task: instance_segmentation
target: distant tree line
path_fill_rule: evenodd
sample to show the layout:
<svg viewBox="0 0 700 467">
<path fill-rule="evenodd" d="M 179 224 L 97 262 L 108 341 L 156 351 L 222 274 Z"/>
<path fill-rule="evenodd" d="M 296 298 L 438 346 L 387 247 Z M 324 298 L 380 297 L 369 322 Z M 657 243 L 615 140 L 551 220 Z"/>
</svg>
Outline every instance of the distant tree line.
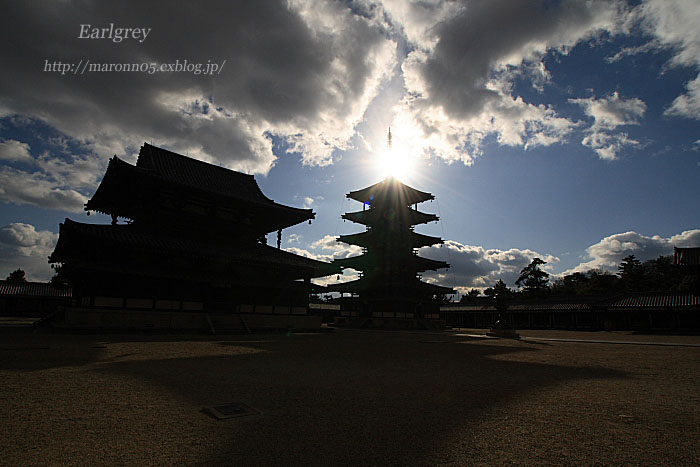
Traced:
<svg viewBox="0 0 700 467">
<path fill-rule="evenodd" d="M 14 271 L 12 271 L 6 279 L 7 281 L 12 282 L 27 282 L 26 278 L 26 274 L 24 270 L 18 268 Z"/>
<path fill-rule="evenodd" d="M 611 296 L 623 293 L 657 292 L 666 293 L 685 293 L 700 294 L 700 275 L 698 269 L 690 269 L 673 264 L 673 256 L 660 256 L 656 259 L 641 262 L 633 255 L 624 257 L 618 268 L 617 274 L 595 269 L 584 272 L 577 272 L 563 276 L 550 283 L 550 275 L 540 267 L 547 263 L 538 257 L 521 270 L 518 278 L 515 282 L 517 289 L 511 289 L 500 279 L 492 286 L 483 290 L 471 289 L 461 298 L 461 302 L 467 302 L 483 295 L 490 297 L 500 297 L 517 296 L 534 298 L 584 296 Z M 56 286 L 65 286 L 69 283 L 62 265 L 53 265 L 54 275 L 49 282 Z M 10 273 L 6 280 L 14 282 L 26 282 L 26 274 L 21 268 Z M 439 296 L 439 300 L 448 301 L 450 296 Z"/>
<path fill-rule="evenodd" d="M 64 287 L 69 285 L 65 272 L 62 265 L 51 265 L 52 269 L 54 270 L 54 274 L 48 282 L 55 287 Z M 10 273 L 5 280 L 9 282 L 27 282 L 25 270 L 18 268 Z"/>
<path fill-rule="evenodd" d="M 700 294 L 700 276 L 697 269 L 693 270 L 673 264 L 673 256 L 663 256 L 642 262 L 633 255 L 624 257 L 618 268 L 617 274 L 595 269 L 584 272 L 577 272 L 563 276 L 550 283 L 550 275 L 540 267 L 547 263 L 539 258 L 534 258 L 531 263 L 522 269 L 515 283 L 517 290 L 510 289 L 500 278 L 492 287 L 485 288 L 483 295 L 490 297 L 519 296 L 526 298 L 589 296 L 612 296 L 624 293 L 656 292 L 667 293 L 687 293 Z M 472 289 L 460 299 L 465 303 L 480 296 L 482 292 L 477 289 Z"/>
</svg>

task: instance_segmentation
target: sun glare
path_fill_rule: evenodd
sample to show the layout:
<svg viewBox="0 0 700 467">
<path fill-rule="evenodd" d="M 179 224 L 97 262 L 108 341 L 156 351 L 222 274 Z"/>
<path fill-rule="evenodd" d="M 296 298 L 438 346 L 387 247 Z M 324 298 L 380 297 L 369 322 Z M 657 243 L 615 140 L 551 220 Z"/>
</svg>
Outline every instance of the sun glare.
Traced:
<svg viewBox="0 0 700 467">
<path fill-rule="evenodd" d="M 378 174 L 383 178 L 391 176 L 400 180 L 405 181 L 407 177 L 411 177 L 413 165 L 412 162 L 407 154 L 403 154 L 395 149 L 390 148 L 386 148 L 377 154 L 376 162 Z"/>
<path fill-rule="evenodd" d="M 405 182 L 407 178 L 411 178 L 414 167 L 414 159 L 406 147 L 400 144 L 396 145 L 392 138 L 391 130 L 390 128 L 387 137 L 386 146 L 375 154 L 375 169 L 378 175 L 383 178 L 389 177 L 393 177 Z"/>
</svg>

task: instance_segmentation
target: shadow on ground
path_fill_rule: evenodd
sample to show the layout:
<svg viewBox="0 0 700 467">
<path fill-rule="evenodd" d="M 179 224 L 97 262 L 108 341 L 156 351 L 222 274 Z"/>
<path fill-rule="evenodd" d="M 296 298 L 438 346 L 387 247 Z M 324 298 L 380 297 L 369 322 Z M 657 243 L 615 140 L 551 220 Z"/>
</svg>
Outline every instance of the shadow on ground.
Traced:
<svg viewBox="0 0 700 467">
<path fill-rule="evenodd" d="M 464 339 L 396 333 L 341 332 L 336 335 L 274 336 L 259 342 L 244 336 L 215 344 L 224 348 L 238 347 L 260 351 L 236 355 L 107 362 L 92 371 L 135 377 L 190 401 L 189 414 L 177 422 L 186 425 L 186 418 L 195 419 L 202 417 L 201 413 L 192 411 L 195 407 L 230 402 L 244 402 L 260 411 L 262 415 L 213 423 L 210 441 L 214 441 L 205 463 L 232 462 L 244 464 L 299 463 L 324 464 L 329 463 L 413 463 L 432 450 L 440 439 L 447 437 L 456 429 L 479 418 L 482 411 L 505 399 L 518 398 L 527 393 L 567 381 L 625 377 L 621 373 L 604 369 L 568 367 L 499 360 L 495 357 L 510 353 L 537 352 L 537 345 L 497 341 L 481 342 L 474 346 Z"/>
<path fill-rule="evenodd" d="M 35 457 L 17 456 L 16 460 L 68 462 L 77 458 L 87 462 L 246 464 L 402 464 L 471 463 L 474 452 L 494 449 L 494 456 L 481 456 L 481 460 L 498 463 L 514 461 L 513 457 L 498 454 L 516 426 L 518 437 L 538 443 L 538 436 L 554 437 L 559 429 L 546 420 L 566 409 L 569 396 L 579 409 L 596 404 L 588 399 L 584 388 L 632 378 L 626 372 L 578 360 L 576 365 L 556 364 L 556 347 L 543 343 L 474 339 L 446 334 L 343 331 L 332 334 L 225 336 L 46 336 L 6 343 L 0 353 L 0 367 L 27 376 L 16 385 L 39 380 L 51 385 L 57 396 L 48 396 L 37 389 L 32 394 L 40 406 L 54 405 L 51 420 L 12 422 L 10 428 L 30 439 L 38 439 Z M 218 421 L 201 411 L 203 406 L 242 402 L 258 410 L 260 414 Z M 560 387 L 583 388 L 581 395 L 561 392 L 548 408 L 546 399 Z M 563 452 L 550 453 L 539 461 L 576 461 Z M 531 406 L 525 418 L 512 421 L 520 415 L 512 411 L 524 401 Z M 541 419 L 532 420 L 534 433 L 526 433 L 533 412 Z M 14 419 L 23 416 L 21 404 L 14 406 Z M 614 453 L 617 447 L 612 443 L 599 454 Z M 506 429 L 492 440 L 487 437 L 502 426 Z M 572 420 L 567 430 L 575 435 L 577 422 Z M 534 358 L 549 351 L 550 359 Z M 599 443 L 598 434 L 587 435 Z M 634 459 L 632 451 L 625 459 Z"/>
</svg>

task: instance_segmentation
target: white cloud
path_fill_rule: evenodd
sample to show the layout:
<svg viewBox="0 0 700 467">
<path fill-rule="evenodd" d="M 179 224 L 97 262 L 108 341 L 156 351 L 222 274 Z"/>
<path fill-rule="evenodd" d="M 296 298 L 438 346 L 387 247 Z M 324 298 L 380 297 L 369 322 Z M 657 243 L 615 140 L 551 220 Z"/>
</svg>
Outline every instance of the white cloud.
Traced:
<svg viewBox="0 0 700 467">
<path fill-rule="evenodd" d="M 406 30 L 428 32 L 412 34 L 419 47 L 408 55 L 402 66 L 407 92 L 392 128 L 397 128 L 397 139 L 412 138 L 410 146 L 450 161 L 459 160 L 469 165 L 480 152 L 482 143 L 488 135 L 495 135 L 500 144 L 528 148 L 563 142 L 577 123 L 558 115 L 551 105 L 534 105 L 512 94 L 512 78 L 518 74 L 530 77 L 535 87 L 541 89 L 550 76 L 541 61 L 545 53 L 553 50 L 563 54 L 579 42 L 590 39 L 604 32 L 615 33 L 620 26 L 623 8 L 619 2 L 596 1 L 559 3 L 490 1 L 464 3 L 460 9 L 449 16 L 435 15 L 437 22 L 433 24 L 411 24 L 410 8 L 401 17 L 407 21 Z"/>
<path fill-rule="evenodd" d="M 623 132 L 619 133 L 611 133 L 600 130 L 592 130 L 581 141 L 582 145 L 589 147 L 595 151 L 601 159 L 609 160 L 613 160 L 617 159 L 617 155 L 625 146 L 642 147 L 639 141 L 629 138 L 628 134 Z"/>
<path fill-rule="evenodd" d="M 686 66 L 700 68 L 700 20 L 700 3 L 695 0 L 647 0 L 635 9 L 635 19 L 640 21 L 646 32 L 654 38 L 650 47 L 664 47 L 672 49 L 674 54 L 670 64 L 677 66 Z M 677 97 L 666 111 L 666 115 L 700 119 L 700 74 L 695 79 L 686 84 L 686 93 Z"/>
<path fill-rule="evenodd" d="M 358 246 L 341 243 L 336 241 L 338 237 L 330 235 L 327 235 L 322 238 L 312 243 L 309 248 L 311 251 L 302 248 L 290 247 L 285 248 L 286 251 L 309 258 L 325 262 L 330 262 L 335 259 L 357 256 L 362 253 L 362 249 Z M 359 279 L 359 273 L 353 269 L 347 268 L 339 275 L 336 274 L 329 276 L 313 279 L 313 283 L 320 285 L 327 285 Z"/>
<path fill-rule="evenodd" d="M 604 238 L 597 243 L 590 246 L 586 249 L 588 260 L 569 270 L 565 271 L 562 275 L 570 274 L 574 272 L 583 272 L 593 269 L 600 269 L 617 273 L 617 267 L 625 256 L 632 255 L 642 261 L 672 254 L 674 247 L 700 247 L 700 229 L 694 229 L 666 238 L 657 235 L 648 236 L 632 231 L 612 235 Z"/>
<path fill-rule="evenodd" d="M 48 148 L 40 156 L 32 157 L 28 144 L 9 139 L 0 144 L 0 160 L 24 162 L 25 168 L 19 168 L 0 164 L 0 201 L 18 204 L 31 204 L 39 207 L 80 213 L 87 198 L 86 193 L 94 191 L 106 167 L 108 159 L 96 155 L 90 151 L 90 146 L 84 146 L 79 150 L 84 154 L 74 154 L 65 136 L 44 138 L 44 143 Z M 24 118 L 20 125 L 32 125 L 38 123 L 32 119 Z"/>
<path fill-rule="evenodd" d="M 83 212 L 83 206 L 87 201 L 87 197 L 69 186 L 59 186 L 56 180 L 40 172 L 32 173 L 7 167 L 0 167 L 0 201 L 18 204 L 32 204 L 43 208 L 74 212 Z"/>
<path fill-rule="evenodd" d="M 295 247 L 287 247 L 285 250 L 305 257 L 325 262 L 330 262 L 334 259 L 339 259 L 356 256 L 362 253 L 362 249 L 358 246 L 337 242 L 337 236 L 327 235 L 322 238 L 314 242 L 309 246 L 309 250 Z"/>
<path fill-rule="evenodd" d="M 621 125 L 626 125 L 639 124 L 640 118 L 644 116 L 647 107 L 643 100 L 636 98 L 631 98 L 627 99 L 620 97 L 619 92 L 613 92 L 610 96 L 598 99 L 593 97 L 587 98 L 570 99 L 569 102 L 577 104 L 583 107 L 585 113 L 594 119 L 593 128 L 608 129 L 612 130 Z"/>
<path fill-rule="evenodd" d="M 41 171 L 56 182 L 57 186 L 67 186 L 78 189 L 82 188 L 86 188 L 91 190 L 96 188 L 102 176 L 107 164 L 108 158 L 102 158 L 92 155 L 77 156 L 72 155 L 61 158 L 47 152 L 38 158 L 36 162 Z"/>
<path fill-rule="evenodd" d="M 460 12 L 462 6 L 457 2 L 442 0 L 425 1 L 401 0 L 384 0 L 382 4 L 392 23 L 402 30 L 409 42 L 417 46 L 428 47 L 434 46 L 437 40 L 435 26 Z"/>
<path fill-rule="evenodd" d="M 495 282 L 501 279 L 512 288 L 519 275 L 521 270 L 537 257 L 548 263 L 543 269 L 551 270 L 554 264 L 560 259 L 552 255 L 539 253 L 529 249 L 523 250 L 512 248 L 507 250 L 491 249 L 486 249 L 481 246 L 465 245 L 455 241 L 449 240 L 442 245 L 424 247 L 419 250 L 420 255 L 433 259 L 447 261 L 451 265 L 450 269 L 424 273 L 423 277 L 430 282 L 437 283 L 444 286 L 453 287 L 463 293 L 473 288 L 481 289 L 493 286 Z"/>
<path fill-rule="evenodd" d="M 336 241 L 338 237 L 330 235 L 326 235 L 321 239 L 311 244 L 311 248 L 317 250 L 321 250 L 326 252 L 330 252 L 331 259 L 341 259 L 360 255 L 362 252 L 362 248 L 355 245 L 351 245 Z"/>
<path fill-rule="evenodd" d="M 666 115 L 700 119 L 700 74 L 695 80 L 691 81 L 686 84 L 687 93 L 677 97 L 669 108 L 665 112 Z"/>
<path fill-rule="evenodd" d="M 309 196 L 304 196 L 301 198 L 303 205 L 304 208 L 311 208 L 316 202 L 325 200 L 323 196 L 317 196 L 313 197 Z M 297 195 L 294 199 L 298 199 Z"/>
<path fill-rule="evenodd" d="M 31 281 L 47 281 L 53 274 L 48 263 L 48 257 L 55 247 L 58 235 L 49 231 L 37 231 L 33 225 L 24 223 L 13 223 L 0 228 L 0 278 L 4 279 L 11 272 L 19 268 L 24 270 L 27 274 L 27 279 Z"/>
<path fill-rule="evenodd" d="M 0 160 L 15 162 L 27 162 L 34 161 L 30 153 L 30 148 L 29 144 L 10 139 L 8 140 L 0 141 Z"/>
<path fill-rule="evenodd" d="M 331 262 L 333 258 L 332 255 L 323 254 L 315 253 L 309 251 L 305 249 L 294 247 L 285 247 L 284 250 L 294 254 L 319 261 L 326 262 Z"/>
<path fill-rule="evenodd" d="M 287 243 L 290 244 L 299 244 L 302 237 L 302 236 L 298 234 L 292 233 L 293 234 L 289 234 L 287 238 Z"/>
<path fill-rule="evenodd" d="M 591 148 L 603 159 L 613 160 L 617 158 L 617 154 L 626 146 L 641 146 L 640 142 L 629 137 L 627 133 L 622 132 L 616 133 L 612 132 L 619 126 L 628 125 L 637 125 L 645 113 L 647 107 L 644 101 L 638 98 L 631 98 L 627 99 L 620 97 L 618 92 L 615 92 L 608 97 L 597 99 L 593 97 L 572 99 L 568 102 L 580 105 L 588 116 L 593 118 L 594 122 L 588 130 L 586 135 L 582 141 L 583 145 Z"/>
</svg>

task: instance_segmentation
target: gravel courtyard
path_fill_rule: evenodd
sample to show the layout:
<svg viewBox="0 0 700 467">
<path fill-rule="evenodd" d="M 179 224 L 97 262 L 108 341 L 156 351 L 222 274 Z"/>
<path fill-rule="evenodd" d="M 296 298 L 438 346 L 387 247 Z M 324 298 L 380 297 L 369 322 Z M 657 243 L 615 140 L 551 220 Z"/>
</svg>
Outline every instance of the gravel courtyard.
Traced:
<svg viewBox="0 0 700 467">
<path fill-rule="evenodd" d="M 589 464 L 700 465 L 700 336 L 672 336 L 552 331 L 523 331 L 524 341 L 474 337 L 483 331 L 468 330 L 432 333 L 335 330 L 328 333 L 227 335 L 72 334 L 0 326 L 0 448 L 2 465 L 51 464 L 206 464 L 267 465 L 398 464 L 402 465 Z M 212 417 L 203 407 L 234 402 L 247 404 L 259 413 L 221 420 Z"/>
</svg>

